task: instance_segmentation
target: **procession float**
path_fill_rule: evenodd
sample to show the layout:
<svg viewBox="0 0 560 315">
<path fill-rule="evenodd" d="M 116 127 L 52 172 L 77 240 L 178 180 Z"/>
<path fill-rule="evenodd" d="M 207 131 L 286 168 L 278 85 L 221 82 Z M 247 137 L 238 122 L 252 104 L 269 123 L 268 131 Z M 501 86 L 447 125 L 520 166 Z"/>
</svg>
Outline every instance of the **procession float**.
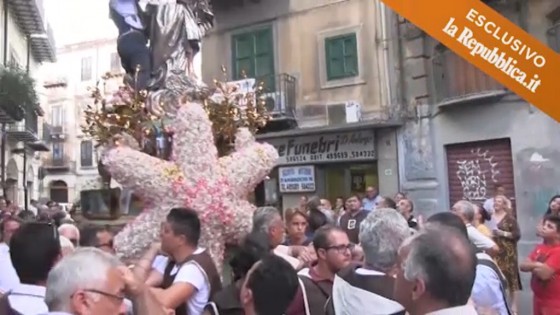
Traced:
<svg viewBox="0 0 560 315">
<path fill-rule="evenodd" d="M 269 121 L 264 102 L 259 95 L 263 85 L 257 84 L 250 93 L 240 93 L 236 85 L 227 83 L 227 78 L 206 85 L 198 80 L 192 70 L 193 59 L 200 47 L 200 41 L 213 22 L 213 16 L 207 0 L 200 0 L 170 4 L 148 5 L 142 13 L 144 21 L 150 24 L 148 38 L 152 63 L 145 89 L 134 88 L 141 70 L 128 71 L 123 85 L 117 93 L 108 97 L 102 93 L 102 83 L 92 90 L 93 103 L 86 110 L 83 132 L 93 138 L 101 148 L 100 171 L 105 182 L 113 180 L 142 199 L 143 212 L 130 222 L 115 236 L 115 248 L 121 259 L 136 259 L 159 237 L 160 225 L 172 207 L 189 207 L 198 211 L 202 224 L 201 246 L 206 247 L 220 270 L 223 265 L 224 253 L 227 243 L 234 243 L 250 231 L 255 206 L 246 199 L 259 183 L 263 181 L 276 164 L 278 153 L 273 146 L 255 141 L 254 133 Z"/>
</svg>

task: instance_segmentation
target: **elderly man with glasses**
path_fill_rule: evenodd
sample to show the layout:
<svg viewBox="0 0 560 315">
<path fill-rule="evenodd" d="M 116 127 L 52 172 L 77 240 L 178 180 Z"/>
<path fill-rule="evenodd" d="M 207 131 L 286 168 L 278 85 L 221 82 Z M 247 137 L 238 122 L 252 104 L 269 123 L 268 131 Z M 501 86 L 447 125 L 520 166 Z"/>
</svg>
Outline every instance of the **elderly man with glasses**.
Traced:
<svg viewBox="0 0 560 315">
<path fill-rule="evenodd" d="M 136 315 L 163 315 L 169 313 L 157 301 L 145 284 L 138 281 L 129 269 L 124 266 L 116 257 L 95 248 L 81 248 L 74 253 L 62 259 L 52 270 L 49 274 L 46 284 L 45 302 L 48 307 L 49 314 L 66 315 L 118 315 L 126 312 L 125 298 L 131 298 Z"/>
</svg>

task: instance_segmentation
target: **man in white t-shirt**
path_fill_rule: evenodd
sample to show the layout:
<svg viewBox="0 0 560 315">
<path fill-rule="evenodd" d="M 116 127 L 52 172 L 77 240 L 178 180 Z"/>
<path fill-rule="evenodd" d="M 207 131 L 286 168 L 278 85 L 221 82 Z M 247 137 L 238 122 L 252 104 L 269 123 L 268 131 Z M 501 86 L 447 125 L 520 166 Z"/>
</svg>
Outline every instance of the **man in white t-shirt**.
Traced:
<svg viewBox="0 0 560 315">
<path fill-rule="evenodd" d="M 161 276 L 157 284 L 158 288 L 152 288 L 155 295 L 166 308 L 175 310 L 175 315 L 200 315 L 213 293 L 221 289 L 220 277 L 212 260 L 206 250 L 197 246 L 200 236 L 200 222 L 195 210 L 184 208 L 175 208 L 170 211 L 166 221 L 162 226 L 161 235 L 161 248 L 168 256 L 157 256 L 153 263 L 153 269 Z"/>
</svg>

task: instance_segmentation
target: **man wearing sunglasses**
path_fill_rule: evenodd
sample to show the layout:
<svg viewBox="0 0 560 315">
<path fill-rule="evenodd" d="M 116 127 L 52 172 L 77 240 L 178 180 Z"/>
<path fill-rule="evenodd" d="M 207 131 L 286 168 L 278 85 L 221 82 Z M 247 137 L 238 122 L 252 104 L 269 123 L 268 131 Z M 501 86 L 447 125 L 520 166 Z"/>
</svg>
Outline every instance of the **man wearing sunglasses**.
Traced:
<svg viewBox="0 0 560 315">
<path fill-rule="evenodd" d="M 94 247 L 111 254 L 115 253 L 113 245 L 113 234 L 108 227 L 104 226 L 96 225 L 90 225 L 83 228 L 80 232 L 80 239 L 79 246 L 84 247 Z"/>
</svg>

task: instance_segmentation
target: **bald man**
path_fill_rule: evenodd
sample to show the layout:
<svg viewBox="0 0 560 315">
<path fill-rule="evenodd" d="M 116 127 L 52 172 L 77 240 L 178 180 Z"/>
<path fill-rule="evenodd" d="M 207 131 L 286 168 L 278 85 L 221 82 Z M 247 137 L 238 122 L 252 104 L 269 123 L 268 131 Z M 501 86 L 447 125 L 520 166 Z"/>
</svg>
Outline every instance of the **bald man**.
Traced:
<svg viewBox="0 0 560 315">
<path fill-rule="evenodd" d="M 474 247 L 457 229 L 438 225 L 437 229 L 428 227 L 423 231 L 409 238 L 401 247 L 399 251 L 394 292 L 394 298 L 402 305 L 410 315 L 441 314 L 477 315 L 477 312 L 473 306 L 468 304 L 476 273 L 477 259 Z"/>
</svg>

